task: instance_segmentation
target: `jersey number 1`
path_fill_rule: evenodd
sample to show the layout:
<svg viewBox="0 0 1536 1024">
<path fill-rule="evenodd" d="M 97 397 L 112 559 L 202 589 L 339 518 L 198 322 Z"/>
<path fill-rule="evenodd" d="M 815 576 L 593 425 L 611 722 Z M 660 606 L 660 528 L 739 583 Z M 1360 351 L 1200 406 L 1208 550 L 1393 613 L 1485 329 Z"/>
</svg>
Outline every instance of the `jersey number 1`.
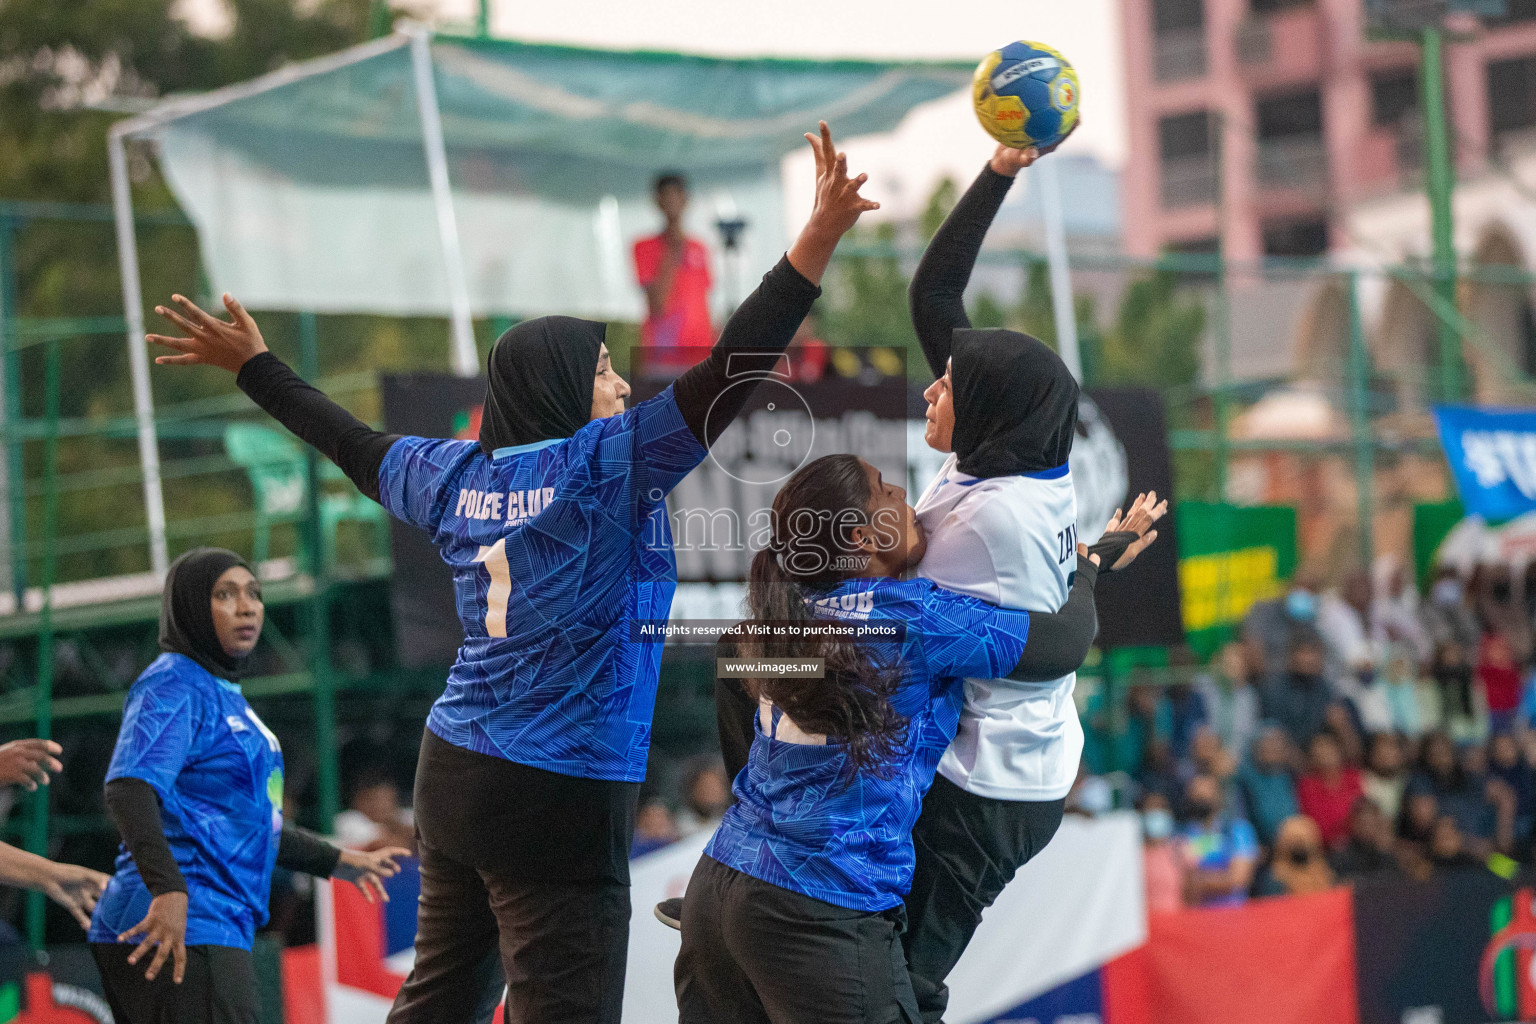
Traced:
<svg viewBox="0 0 1536 1024">
<path fill-rule="evenodd" d="M 501 639 L 507 636 L 506 626 L 511 585 L 509 565 L 503 537 L 490 546 L 480 546 L 476 561 L 485 565 L 490 578 L 487 594 L 487 605 L 484 623 L 488 636 Z"/>
</svg>

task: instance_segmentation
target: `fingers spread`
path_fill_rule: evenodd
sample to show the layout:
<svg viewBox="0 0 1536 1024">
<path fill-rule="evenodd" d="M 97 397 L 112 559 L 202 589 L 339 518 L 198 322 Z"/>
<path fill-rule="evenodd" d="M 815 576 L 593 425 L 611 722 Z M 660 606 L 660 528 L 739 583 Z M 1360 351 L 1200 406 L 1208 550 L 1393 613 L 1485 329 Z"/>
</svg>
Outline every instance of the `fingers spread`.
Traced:
<svg viewBox="0 0 1536 1024">
<path fill-rule="evenodd" d="M 158 975 L 166 960 L 170 956 L 171 950 L 169 944 L 161 943 L 156 949 L 155 954 L 145 974 L 146 980 L 154 980 Z"/>
<path fill-rule="evenodd" d="M 182 983 L 185 973 L 187 956 L 184 943 L 178 942 L 175 946 L 173 952 L 174 959 L 173 966 L 173 982 L 178 985 Z"/>
<path fill-rule="evenodd" d="M 160 356 L 156 357 L 155 361 L 157 365 L 191 365 L 196 364 L 200 361 L 197 356 L 188 354 L 189 355 L 167 356 Z"/>
<path fill-rule="evenodd" d="M 194 339 L 151 334 L 146 334 L 146 340 L 153 344 L 174 349 L 178 351 L 190 351 L 195 345 Z"/>
</svg>

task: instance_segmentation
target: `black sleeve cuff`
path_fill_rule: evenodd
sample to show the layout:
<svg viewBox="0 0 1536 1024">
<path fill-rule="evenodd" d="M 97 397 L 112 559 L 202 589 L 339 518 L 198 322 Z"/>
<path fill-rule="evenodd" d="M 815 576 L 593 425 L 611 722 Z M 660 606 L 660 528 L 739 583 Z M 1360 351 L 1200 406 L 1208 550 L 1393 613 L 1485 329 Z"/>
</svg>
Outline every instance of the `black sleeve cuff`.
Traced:
<svg viewBox="0 0 1536 1024">
<path fill-rule="evenodd" d="M 342 852 L 340 848 L 303 829 L 285 825 L 281 833 L 277 861 L 278 865 L 288 870 L 328 879 L 334 873 Z"/>
</svg>

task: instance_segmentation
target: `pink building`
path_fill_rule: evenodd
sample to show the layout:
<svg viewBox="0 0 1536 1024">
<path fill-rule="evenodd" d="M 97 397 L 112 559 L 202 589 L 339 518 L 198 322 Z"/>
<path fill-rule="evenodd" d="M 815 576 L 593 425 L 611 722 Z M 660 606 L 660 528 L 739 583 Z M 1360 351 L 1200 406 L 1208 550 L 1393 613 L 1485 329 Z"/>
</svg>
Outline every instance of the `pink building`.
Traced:
<svg viewBox="0 0 1536 1024">
<path fill-rule="evenodd" d="M 1364 0 L 1122 0 L 1131 151 L 1122 177 L 1124 245 L 1133 255 L 1152 256 L 1162 250 L 1213 251 L 1222 231 L 1227 257 L 1237 261 L 1272 256 L 1311 256 L 1353 248 L 1346 225 L 1349 208 L 1419 187 L 1422 145 L 1416 44 L 1366 40 Z M 1464 182 L 1484 174 L 1506 143 L 1536 130 L 1536 0 L 1510 0 L 1507 16 L 1461 35 L 1446 46 L 1447 105 L 1459 177 Z M 1227 219 L 1218 227 L 1213 120 L 1217 112 L 1225 125 L 1222 163 Z"/>
</svg>

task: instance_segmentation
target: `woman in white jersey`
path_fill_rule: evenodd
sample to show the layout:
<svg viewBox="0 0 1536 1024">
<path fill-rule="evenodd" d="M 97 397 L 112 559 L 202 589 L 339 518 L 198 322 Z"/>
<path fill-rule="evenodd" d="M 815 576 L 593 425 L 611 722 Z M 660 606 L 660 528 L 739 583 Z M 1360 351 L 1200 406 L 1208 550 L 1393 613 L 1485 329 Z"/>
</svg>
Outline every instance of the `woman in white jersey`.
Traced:
<svg viewBox="0 0 1536 1024">
<path fill-rule="evenodd" d="M 1065 603 L 1076 562 L 1076 501 L 1068 461 L 1077 422 L 1078 384 L 1057 355 L 1039 340 L 1015 331 L 971 329 L 962 296 L 985 235 L 1017 172 L 1038 158 L 1038 152 L 1000 147 L 930 243 L 910 288 L 914 326 L 936 380 L 927 391 L 927 444 L 951 455 L 915 506 L 929 543 L 918 573 L 944 587 L 1008 608 L 1053 612 Z M 917 863 L 906 905 L 909 926 L 903 940 L 917 1000 L 925 1022 L 940 1021 L 948 1003 L 944 979 L 963 953 L 982 916 L 1017 870 L 1049 842 L 1061 821 L 1066 796 L 1076 777 L 1084 736 L 1073 704 L 1074 672 L 1029 687 L 968 678 L 958 733 L 942 759 L 913 834 Z M 1139 497 L 1134 511 L 1157 519 L 1167 507 L 1155 495 Z M 1113 564 L 1122 567 L 1157 536 L 1151 530 Z"/>
</svg>

